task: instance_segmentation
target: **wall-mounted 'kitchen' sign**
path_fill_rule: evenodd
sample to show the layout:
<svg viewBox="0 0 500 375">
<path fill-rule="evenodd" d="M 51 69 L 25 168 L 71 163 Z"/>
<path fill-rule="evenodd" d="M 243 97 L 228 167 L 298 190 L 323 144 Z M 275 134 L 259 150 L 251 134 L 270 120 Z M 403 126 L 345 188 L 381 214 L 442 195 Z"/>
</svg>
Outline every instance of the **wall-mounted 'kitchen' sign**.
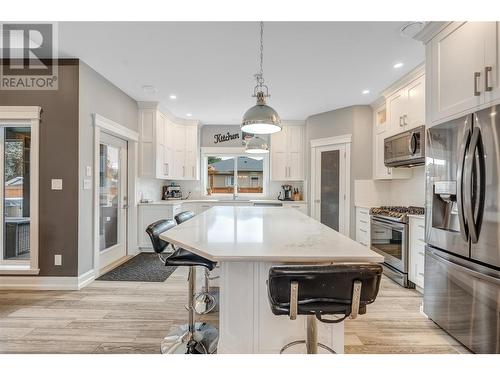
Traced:
<svg viewBox="0 0 500 375">
<path fill-rule="evenodd" d="M 220 133 L 214 135 L 214 144 L 231 141 L 240 138 L 240 134 L 238 133 L 232 133 L 228 132 L 224 134 Z"/>
</svg>

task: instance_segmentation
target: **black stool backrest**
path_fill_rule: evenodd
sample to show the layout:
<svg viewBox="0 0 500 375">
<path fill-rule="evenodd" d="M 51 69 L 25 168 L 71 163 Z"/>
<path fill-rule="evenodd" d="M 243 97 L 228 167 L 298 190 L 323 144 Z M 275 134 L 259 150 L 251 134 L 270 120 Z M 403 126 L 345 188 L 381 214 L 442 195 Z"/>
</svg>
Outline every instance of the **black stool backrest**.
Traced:
<svg viewBox="0 0 500 375">
<path fill-rule="evenodd" d="M 366 305 L 374 301 L 378 293 L 382 272 L 382 265 L 369 263 L 365 264 L 304 265 L 283 265 L 271 267 L 269 271 L 268 288 L 269 299 L 272 311 L 276 315 L 290 315 L 291 283 L 296 282 L 298 287 L 297 314 L 302 315 L 316 315 L 320 320 L 329 322 L 321 318 L 321 314 L 340 314 L 345 316 L 340 321 L 351 314 L 351 308 L 353 301 L 353 290 L 355 281 L 361 281 L 361 288 L 359 308 L 359 313 L 363 315 L 366 311 Z"/>
<path fill-rule="evenodd" d="M 180 224 L 194 217 L 195 215 L 195 213 L 191 211 L 185 211 L 180 213 L 175 216 L 175 221 L 178 223 L 176 224 Z"/>
<path fill-rule="evenodd" d="M 149 225 L 146 229 L 146 231 L 150 238 L 153 246 L 154 251 L 159 254 L 162 253 L 169 244 L 169 243 L 161 239 L 159 236 L 166 231 L 176 226 L 175 220 L 170 219 L 160 220 L 153 223 Z"/>
</svg>

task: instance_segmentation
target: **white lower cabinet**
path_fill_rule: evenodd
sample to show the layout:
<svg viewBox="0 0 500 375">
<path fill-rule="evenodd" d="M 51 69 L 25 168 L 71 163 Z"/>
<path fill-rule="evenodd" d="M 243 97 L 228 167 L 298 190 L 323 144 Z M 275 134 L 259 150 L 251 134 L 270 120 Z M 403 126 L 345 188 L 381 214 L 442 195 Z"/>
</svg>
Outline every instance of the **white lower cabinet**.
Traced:
<svg viewBox="0 0 500 375">
<path fill-rule="evenodd" d="M 425 249 L 425 221 L 423 217 L 411 216 L 409 222 L 409 267 L 408 278 L 419 288 L 424 289 L 424 271 Z"/>
<path fill-rule="evenodd" d="M 369 208 L 363 207 L 356 207 L 356 241 L 366 246 L 370 247 L 370 241 L 371 243 L 370 234 L 371 230 L 370 229 L 370 219 Z"/>
<path fill-rule="evenodd" d="M 171 205 L 163 204 L 144 204 L 138 206 L 138 247 L 141 248 L 148 249 L 152 248 L 151 240 L 150 239 L 146 232 L 147 226 L 159 220 L 172 219 L 177 214 L 182 211 L 182 206 L 180 203 Z"/>
</svg>

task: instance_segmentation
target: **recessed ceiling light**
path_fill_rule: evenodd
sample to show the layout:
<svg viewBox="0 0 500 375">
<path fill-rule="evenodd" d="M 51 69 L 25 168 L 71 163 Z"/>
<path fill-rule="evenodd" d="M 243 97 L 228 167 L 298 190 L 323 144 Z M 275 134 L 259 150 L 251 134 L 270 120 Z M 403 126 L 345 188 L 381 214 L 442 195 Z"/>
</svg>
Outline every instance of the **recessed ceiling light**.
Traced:
<svg viewBox="0 0 500 375">
<path fill-rule="evenodd" d="M 158 91 L 159 90 L 155 87 L 151 85 L 143 85 L 142 88 L 144 92 L 149 93 L 157 93 Z"/>
<path fill-rule="evenodd" d="M 393 67 L 397 69 L 402 67 L 404 64 L 401 62 L 399 62 L 395 64 L 394 65 Z"/>
<path fill-rule="evenodd" d="M 426 23 L 424 22 L 410 22 L 405 24 L 401 27 L 400 32 L 401 36 L 409 38 L 412 38 L 417 34 L 424 28 Z"/>
<path fill-rule="evenodd" d="M 177 99 L 177 95 L 173 94 L 172 94 L 168 97 L 173 100 Z"/>
<path fill-rule="evenodd" d="M 192 117 L 192 114 L 191 113 L 187 113 L 186 116 L 188 117 Z"/>
<path fill-rule="evenodd" d="M 370 93 L 370 90 L 366 89 L 362 91 L 362 94 L 366 94 L 365 95 Z"/>
</svg>

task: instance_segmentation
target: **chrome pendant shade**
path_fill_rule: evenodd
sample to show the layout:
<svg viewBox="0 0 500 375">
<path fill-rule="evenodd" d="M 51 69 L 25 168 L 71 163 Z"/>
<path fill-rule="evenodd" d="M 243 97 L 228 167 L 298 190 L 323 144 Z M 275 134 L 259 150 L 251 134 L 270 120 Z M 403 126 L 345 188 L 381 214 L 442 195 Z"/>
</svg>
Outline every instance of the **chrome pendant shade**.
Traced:
<svg viewBox="0 0 500 375">
<path fill-rule="evenodd" d="M 264 92 L 260 91 L 255 95 L 257 98 L 257 104 L 246 111 L 243 117 L 241 128 L 242 131 L 253 134 L 271 134 L 282 130 L 280 117 L 274 109 L 266 104 Z"/>
<path fill-rule="evenodd" d="M 246 147 L 245 151 L 246 153 L 255 154 L 260 154 L 269 153 L 269 148 L 267 143 L 261 138 L 257 136 L 252 136 L 246 143 Z"/>
<path fill-rule="evenodd" d="M 266 104 L 266 98 L 270 96 L 268 93 L 268 87 L 264 84 L 263 67 L 263 21 L 260 24 L 260 71 L 255 76 L 257 83 L 254 89 L 253 97 L 256 97 L 257 102 L 256 105 L 247 110 L 244 115 L 242 120 L 241 129 L 242 131 L 253 134 L 270 134 L 278 132 L 282 130 L 281 124 L 281 120 L 277 112 L 271 107 Z"/>
</svg>

